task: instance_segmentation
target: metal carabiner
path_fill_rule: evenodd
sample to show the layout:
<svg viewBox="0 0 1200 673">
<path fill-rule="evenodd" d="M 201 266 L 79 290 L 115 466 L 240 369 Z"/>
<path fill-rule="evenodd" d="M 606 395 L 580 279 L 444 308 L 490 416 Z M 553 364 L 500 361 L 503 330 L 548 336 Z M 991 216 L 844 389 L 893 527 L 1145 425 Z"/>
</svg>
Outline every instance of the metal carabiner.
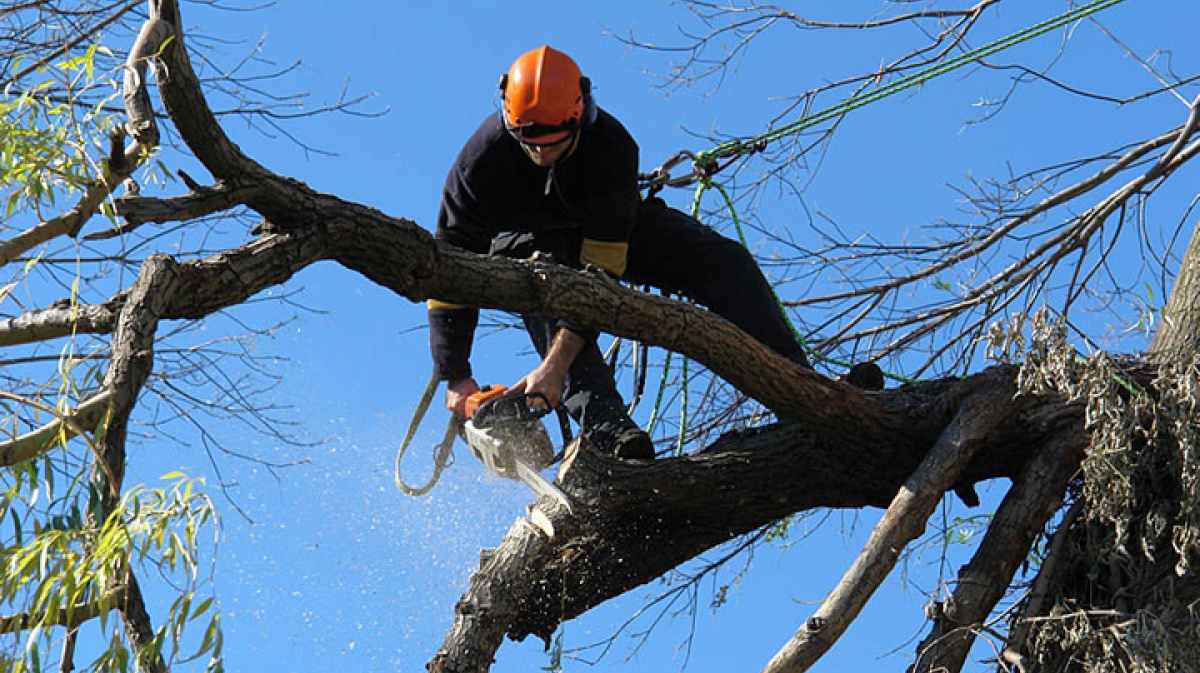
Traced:
<svg viewBox="0 0 1200 673">
<path fill-rule="evenodd" d="M 664 186 L 681 187 L 694 183 L 700 176 L 695 164 L 696 155 L 687 149 L 678 152 L 650 173 L 641 175 L 645 187 L 649 187 L 653 194 Z M 687 160 L 693 161 L 692 171 L 687 175 L 677 178 L 671 178 L 670 171 Z"/>
</svg>

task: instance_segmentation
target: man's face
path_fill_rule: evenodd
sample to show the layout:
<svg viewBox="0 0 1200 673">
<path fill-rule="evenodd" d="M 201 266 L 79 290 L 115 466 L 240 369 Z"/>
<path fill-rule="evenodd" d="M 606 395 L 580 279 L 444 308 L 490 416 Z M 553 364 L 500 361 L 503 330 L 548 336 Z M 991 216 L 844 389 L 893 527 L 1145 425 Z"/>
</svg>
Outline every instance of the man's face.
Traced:
<svg viewBox="0 0 1200 673">
<path fill-rule="evenodd" d="M 540 167 L 549 167 L 553 165 L 564 156 L 571 145 L 571 137 L 569 136 L 560 141 L 552 144 L 531 144 L 522 142 L 521 147 L 534 164 Z"/>
</svg>

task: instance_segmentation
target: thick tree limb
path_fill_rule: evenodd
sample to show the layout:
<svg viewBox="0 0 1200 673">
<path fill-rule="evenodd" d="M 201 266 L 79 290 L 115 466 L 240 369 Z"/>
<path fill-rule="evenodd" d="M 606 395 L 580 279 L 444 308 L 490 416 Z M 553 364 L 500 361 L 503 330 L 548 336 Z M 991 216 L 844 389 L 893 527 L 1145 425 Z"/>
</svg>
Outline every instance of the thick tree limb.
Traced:
<svg viewBox="0 0 1200 673">
<path fill-rule="evenodd" d="M 187 53 L 178 2 L 174 0 L 151 0 L 156 15 L 173 28 L 174 39 L 160 51 L 159 58 L 154 61 L 159 89 L 167 112 L 185 142 L 196 157 L 217 179 L 230 180 L 241 178 L 263 179 L 272 176 L 266 169 L 246 156 L 226 134 L 216 119 L 204 95 Z"/>
<path fill-rule="evenodd" d="M 857 617 L 866 603 L 894 567 L 906 545 L 923 533 L 928 518 L 936 508 L 943 494 L 957 482 L 973 456 L 997 426 L 1008 420 L 1006 402 L 1014 393 L 1013 389 L 989 388 L 967 399 L 953 421 L 948 425 L 920 465 L 896 495 L 862 551 L 835 589 L 818 609 L 764 668 L 764 673 L 804 672 L 831 647 Z"/>
<path fill-rule="evenodd" d="M 516 266 L 504 259 L 477 256 L 442 244 L 439 248 L 437 273 L 422 284 L 422 294 L 453 303 L 470 304 L 562 318 L 576 324 L 673 350 L 705 364 L 710 370 L 785 418 L 802 422 L 822 434 L 853 432 L 860 439 L 864 430 L 884 433 L 905 432 L 905 428 L 887 417 L 886 410 L 859 390 L 794 365 L 722 318 L 696 306 L 644 293 L 617 284 L 601 273 L 579 273 L 551 263 L 531 261 Z"/>
<path fill-rule="evenodd" d="M 145 262 L 122 310 L 112 340 L 110 364 L 105 376 L 104 387 L 111 392 L 109 422 L 100 443 L 101 453 L 91 475 L 99 498 L 98 512 L 93 513 L 96 520 L 105 520 L 116 508 L 126 465 L 126 443 L 129 419 L 140 392 L 152 369 L 154 340 L 159 319 L 179 288 L 175 262 L 162 255 L 156 255 Z M 140 668 L 151 673 L 163 673 L 168 669 L 162 657 L 154 648 L 155 629 L 149 618 L 138 582 L 130 568 L 114 569 L 114 580 L 127 588 L 120 607 L 127 639 L 137 655 Z"/>
<path fill-rule="evenodd" d="M 931 632 L 918 649 L 916 662 L 910 671 L 914 673 L 956 673 L 962 669 L 976 635 L 998 602 L 1003 598 L 1017 571 L 1028 558 L 1031 547 L 1061 504 L 1068 483 L 1078 466 L 1087 444 L 1075 428 L 1063 427 L 1057 435 L 1050 437 L 1017 478 L 996 513 L 970 563 L 961 570 L 952 597 L 940 606 Z"/>
<path fill-rule="evenodd" d="M 823 506 L 840 507 L 885 506 L 922 462 L 934 440 L 899 437 L 874 443 L 830 440 L 789 422 L 748 431 L 728 434 L 699 455 L 632 465 L 580 450 L 559 482 L 580 513 L 575 518 L 541 504 L 542 527 L 516 524 L 498 550 L 487 558 L 456 608 L 456 619 L 429 670 L 461 673 L 487 670 L 503 635 L 519 640 L 531 634 L 547 639 L 561 623 L 602 602 L 660 576 L 664 572 L 708 549 L 793 513 Z M 1075 423 L 1082 433 L 1079 410 L 1046 401 L 1008 399 L 984 406 L 999 426 L 957 411 L 963 399 L 989 390 L 1012 391 L 1014 370 L 996 367 L 970 379 L 923 384 L 879 393 L 877 400 L 898 416 L 920 425 L 929 422 L 943 428 L 959 417 L 957 440 L 976 449 L 975 457 L 956 481 L 971 482 L 990 477 L 1016 475 L 1040 433 L 1061 423 Z M 954 445 L 954 431 L 946 433 L 945 446 Z M 993 430 L 976 436 L 969 428 Z M 541 532 L 545 527 L 555 531 L 552 539 Z"/>
</svg>

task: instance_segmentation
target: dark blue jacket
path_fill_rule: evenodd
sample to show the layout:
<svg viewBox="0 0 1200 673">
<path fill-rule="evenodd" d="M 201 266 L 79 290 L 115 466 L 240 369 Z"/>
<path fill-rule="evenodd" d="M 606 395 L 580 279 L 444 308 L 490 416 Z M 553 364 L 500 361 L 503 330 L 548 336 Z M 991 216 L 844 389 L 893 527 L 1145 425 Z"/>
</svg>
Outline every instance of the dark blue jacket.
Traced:
<svg viewBox="0 0 1200 673">
<path fill-rule="evenodd" d="M 637 183 L 638 147 L 623 125 L 614 117 L 600 109 L 594 123 L 579 132 L 573 148 L 551 168 L 536 167 L 496 115 L 490 115 L 465 144 L 446 179 L 435 237 L 478 254 L 526 255 L 533 249 L 552 253 L 557 262 L 577 268 L 591 263 L 619 276 L 624 272 L 629 232 L 633 226 L 639 201 Z M 437 378 L 453 380 L 471 376 L 469 357 L 478 315 L 478 308 L 449 305 L 433 300 L 429 302 L 430 343 Z"/>
</svg>

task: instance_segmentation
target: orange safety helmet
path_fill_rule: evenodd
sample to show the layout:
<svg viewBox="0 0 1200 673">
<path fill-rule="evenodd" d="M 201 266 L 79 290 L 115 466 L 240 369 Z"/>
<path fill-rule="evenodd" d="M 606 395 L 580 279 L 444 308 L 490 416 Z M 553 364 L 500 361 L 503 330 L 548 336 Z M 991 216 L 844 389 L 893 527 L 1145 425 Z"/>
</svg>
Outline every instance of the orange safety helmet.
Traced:
<svg viewBox="0 0 1200 673">
<path fill-rule="evenodd" d="M 595 115 L 594 106 L 591 100 L 590 82 L 581 72 L 576 62 L 564 53 L 544 45 L 518 57 L 500 83 L 502 99 L 502 116 L 504 124 L 519 140 L 540 143 L 557 141 L 569 136 L 572 131 L 590 124 Z"/>
</svg>

